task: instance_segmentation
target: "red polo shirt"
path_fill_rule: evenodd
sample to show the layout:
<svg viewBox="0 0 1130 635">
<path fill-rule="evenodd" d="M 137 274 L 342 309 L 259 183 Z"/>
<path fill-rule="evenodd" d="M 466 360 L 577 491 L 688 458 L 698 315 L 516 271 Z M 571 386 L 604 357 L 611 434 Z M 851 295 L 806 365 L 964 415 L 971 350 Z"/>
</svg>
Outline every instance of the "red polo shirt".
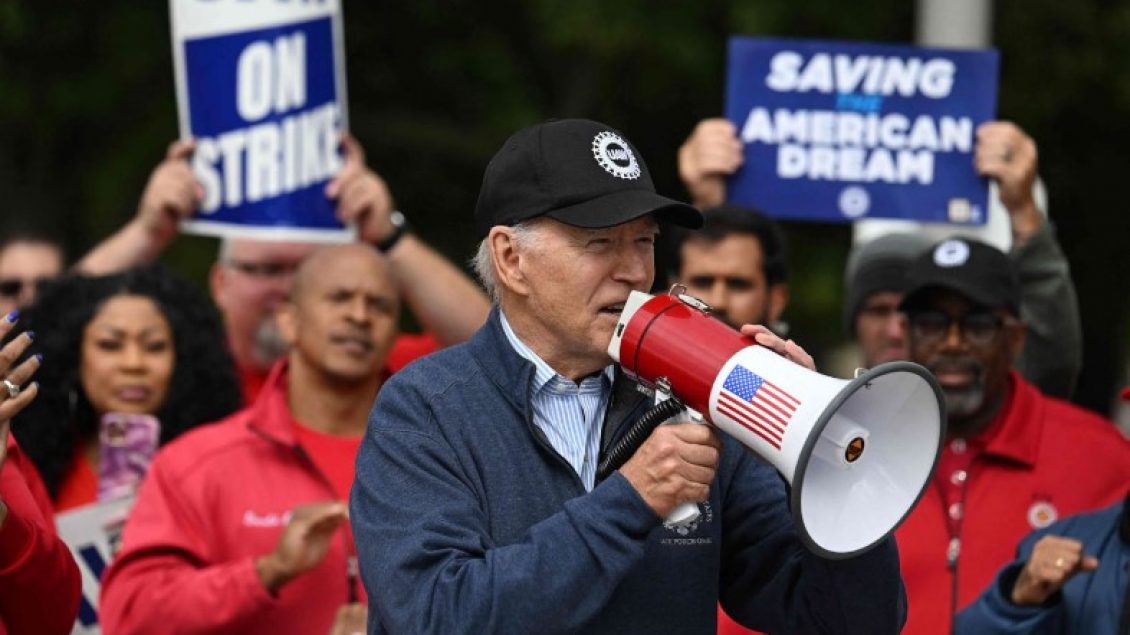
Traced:
<svg viewBox="0 0 1130 635">
<path fill-rule="evenodd" d="M 921 501 L 896 533 L 902 570 L 910 605 L 905 634 L 950 633 L 953 612 L 969 605 L 990 582 L 999 568 L 1014 558 L 1017 542 L 1032 530 L 1072 514 L 1109 505 L 1121 499 L 1130 480 L 1130 444 L 1109 421 L 1063 401 L 1043 395 L 1014 371 L 1009 380 L 1010 394 L 998 415 L 980 435 L 969 439 L 948 438 L 936 472 Z"/>
</svg>

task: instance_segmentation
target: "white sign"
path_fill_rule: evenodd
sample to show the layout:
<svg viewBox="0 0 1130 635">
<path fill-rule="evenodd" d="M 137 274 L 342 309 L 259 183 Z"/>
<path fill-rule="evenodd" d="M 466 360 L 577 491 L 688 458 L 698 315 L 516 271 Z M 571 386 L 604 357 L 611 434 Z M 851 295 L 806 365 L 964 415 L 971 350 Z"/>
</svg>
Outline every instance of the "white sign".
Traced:
<svg viewBox="0 0 1130 635">
<path fill-rule="evenodd" d="M 170 0 L 174 61 L 181 137 L 197 140 L 191 163 L 205 194 L 199 213 L 184 225 L 186 231 L 204 234 L 288 240 L 351 241 L 354 233 L 336 220 L 334 202 L 324 196 L 324 187 L 340 168 L 339 140 L 347 120 L 341 9 L 338 0 Z"/>
</svg>

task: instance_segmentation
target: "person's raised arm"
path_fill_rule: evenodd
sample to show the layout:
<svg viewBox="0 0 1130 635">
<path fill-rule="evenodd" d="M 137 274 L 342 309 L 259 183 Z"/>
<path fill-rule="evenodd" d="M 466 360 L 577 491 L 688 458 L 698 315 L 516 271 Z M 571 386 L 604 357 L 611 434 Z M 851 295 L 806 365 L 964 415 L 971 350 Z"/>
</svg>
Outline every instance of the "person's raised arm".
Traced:
<svg viewBox="0 0 1130 635">
<path fill-rule="evenodd" d="M 412 312 L 428 332 L 432 333 L 444 346 L 467 340 L 485 321 L 491 307 L 485 295 L 474 281 L 456 266 L 411 233 L 405 233 L 384 251 L 400 291 Z M 337 200 L 339 220 L 346 223 L 355 223 L 360 239 L 375 246 L 383 245 L 398 230 L 392 220 L 394 206 L 392 197 L 383 179 L 366 166 L 363 148 L 352 136 L 345 134 L 342 140 L 346 163 L 336 178 L 327 185 L 326 196 Z"/>
<path fill-rule="evenodd" d="M 1039 209 L 1033 195 L 1033 186 L 1036 180 L 1038 155 L 1035 141 L 1013 123 L 994 120 L 978 127 L 974 166 L 980 174 L 994 179 L 998 185 L 1000 198 L 1009 214 L 1013 238 L 1011 254 L 1022 288 L 1022 316 L 1029 326 L 1029 336 L 1015 368 L 1045 394 L 1066 399 L 1071 396 L 1082 365 L 1082 331 L 1077 298 L 1068 263 L 1055 237 L 1053 229 Z"/>
<path fill-rule="evenodd" d="M 15 363 L 33 339 L 26 332 L 11 339 L 0 352 L 0 378 L 6 383 L 0 384 L 0 630 L 14 635 L 25 633 L 62 635 L 71 632 L 78 609 L 81 590 L 80 572 L 68 548 L 55 534 L 48 500 L 40 482 L 37 495 L 30 481 L 39 479 L 33 468 L 18 452 L 18 448 L 9 437 L 11 419 L 35 398 L 39 386 L 28 382 L 39 365 L 38 357 L 31 357 L 19 364 Z M 0 319 L 0 341 L 4 340 L 14 326 L 15 313 Z"/>
<path fill-rule="evenodd" d="M 197 209 L 204 196 L 203 188 L 195 178 L 188 161 L 195 148 L 195 142 L 178 140 L 170 145 L 164 159 L 154 169 L 143 193 L 135 216 L 118 231 L 97 245 L 74 266 L 77 271 L 91 275 L 105 275 L 150 263 L 163 252 L 178 234 L 180 221 L 192 215 Z"/>
<path fill-rule="evenodd" d="M 1017 560 L 1003 567 L 979 597 L 956 616 L 954 627 L 958 635 L 1054 634 L 1064 632 L 1068 611 L 1062 591 L 1064 586 L 1077 575 L 1088 575 L 1099 567 L 1099 560 L 1085 552 L 1083 543 L 1072 538 L 1039 531 L 1029 535 L 1021 544 Z"/>
</svg>

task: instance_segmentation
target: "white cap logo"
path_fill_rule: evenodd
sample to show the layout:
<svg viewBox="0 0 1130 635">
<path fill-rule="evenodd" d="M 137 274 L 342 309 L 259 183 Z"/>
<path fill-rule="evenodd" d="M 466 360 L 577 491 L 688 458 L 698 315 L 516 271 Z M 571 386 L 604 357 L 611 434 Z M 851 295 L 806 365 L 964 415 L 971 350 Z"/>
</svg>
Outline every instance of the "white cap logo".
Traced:
<svg viewBox="0 0 1130 635">
<path fill-rule="evenodd" d="M 618 178 L 629 180 L 639 178 L 641 174 L 641 169 L 629 145 L 618 135 L 612 132 L 607 131 L 596 134 L 591 145 L 594 157 L 600 166 L 608 173 Z"/>
<path fill-rule="evenodd" d="M 970 249 L 968 244 L 963 240 L 948 240 L 938 245 L 934 251 L 934 262 L 940 267 L 957 267 L 963 265 L 968 261 L 970 254 Z"/>
</svg>

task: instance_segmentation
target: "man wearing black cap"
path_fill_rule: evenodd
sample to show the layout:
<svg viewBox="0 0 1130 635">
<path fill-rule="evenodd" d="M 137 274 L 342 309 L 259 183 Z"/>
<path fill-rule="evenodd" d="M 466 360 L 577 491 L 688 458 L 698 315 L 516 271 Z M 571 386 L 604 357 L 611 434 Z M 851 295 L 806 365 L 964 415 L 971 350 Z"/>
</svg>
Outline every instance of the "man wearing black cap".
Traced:
<svg viewBox="0 0 1130 635">
<path fill-rule="evenodd" d="M 774 471 L 708 425 L 662 425 L 621 469 L 599 483 L 594 474 L 600 456 L 651 404 L 613 365 L 605 350 L 629 292 L 649 289 L 654 277 L 653 250 L 659 221 L 695 227 L 702 219 L 694 208 L 656 195 L 643 159 L 619 132 L 593 121 L 562 120 L 531 127 L 514 134 L 487 166 L 476 214 L 482 242 L 476 265 L 496 304 L 486 325 L 468 342 L 429 357 L 393 377 L 379 395 L 358 460 L 350 510 L 363 576 L 371 601 L 369 633 L 515 633 L 548 632 L 639 633 L 713 633 L 719 598 L 732 615 L 753 627 L 783 633 L 896 633 L 906 611 L 893 540 L 849 561 L 824 561 L 803 549 L 788 511 L 783 482 Z M 810 356 L 761 327 L 745 326 L 743 332 L 787 357 L 810 366 Z M 697 502 L 702 516 L 690 526 L 668 527 L 661 520 L 680 503 Z"/>
<path fill-rule="evenodd" d="M 896 534 L 910 605 L 906 633 L 949 633 L 953 614 L 971 602 L 988 585 L 997 569 L 1012 559 L 1014 544 L 1032 529 L 1046 526 L 1060 517 L 1112 503 L 1123 494 L 1130 475 L 1130 445 L 1110 422 L 1065 402 L 1045 396 L 1011 367 L 1024 344 L 1027 326 L 1020 318 L 1020 285 L 1008 256 L 990 246 L 973 240 L 951 239 L 936 244 L 913 263 L 909 272 L 910 289 L 899 307 L 907 313 L 910 360 L 929 368 L 941 385 L 947 406 L 947 437 L 934 476 L 934 482 Z"/>
</svg>

